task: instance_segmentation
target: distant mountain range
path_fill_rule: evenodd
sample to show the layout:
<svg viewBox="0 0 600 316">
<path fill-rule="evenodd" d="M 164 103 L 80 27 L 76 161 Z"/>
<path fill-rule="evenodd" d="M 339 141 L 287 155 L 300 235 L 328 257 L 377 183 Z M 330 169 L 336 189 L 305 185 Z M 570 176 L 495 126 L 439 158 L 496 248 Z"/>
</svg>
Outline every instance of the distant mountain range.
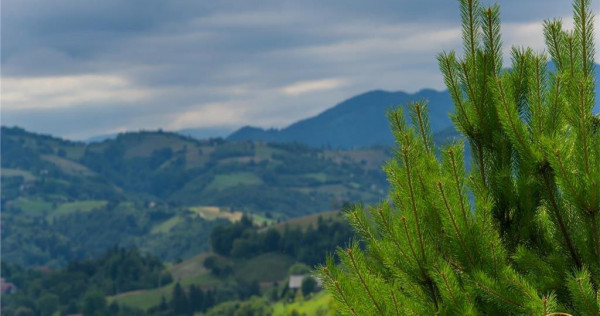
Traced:
<svg viewBox="0 0 600 316">
<path fill-rule="evenodd" d="M 431 128 L 435 133 L 452 125 L 448 114 L 454 109 L 448 93 L 427 89 L 413 94 L 402 92 L 372 91 L 351 98 L 329 109 L 314 117 L 299 121 L 283 129 L 264 129 L 247 126 L 231 134 L 227 140 L 258 140 L 270 142 L 299 142 L 314 146 L 330 146 L 336 148 L 354 148 L 378 145 L 389 145 L 393 143 L 393 136 L 390 130 L 386 113 L 389 109 L 399 106 L 405 107 L 409 101 L 427 100 L 430 105 Z"/>
<path fill-rule="evenodd" d="M 227 140 L 257 140 L 271 142 L 298 142 L 318 147 L 325 146 L 330 146 L 334 148 L 356 148 L 381 145 L 392 145 L 394 140 L 386 116 L 386 110 L 399 106 L 406 108 L 406 104 L 411 101 L 427 100 L 429 104 L 431 128 L 435 134 L 454 134 L 449 114 L 455 109 L 447 90 L 440 92 L 429 89 L 425 89 L 413 94 L 402 92 L 390 92 L 378 90 L 365 93 L 351 98 L 338 104 L 316 116 L 299 121 L 283 129 L 265 129 L 249 126 L 243 127 L 228 136 Z M 600 86 L 596 84 L 596 102 L 595 113 L 600 113 Z M 600 83 L 600 66 L 596 65 L 596 82 Z"/>
<path fill-rule="evenodd" d="M 390 146 L 394 141 L 385 112 L 400 105 L 406 110 L 407 103 L 413 101 L 426 100 L 429 105 L 431 129 L 438 139 L 458 136 L 448 115 L 454 111 L 454 106 L 447 91 L 438 91 L 430 89 L 425 89 L 413 94 L 400 91 L 394 92 L 379 90 L 370 91 L 350 98 L 334 106 L 315 116 L 301 120 L 281 129 L 267 129 L 251 126 L 245 126 L 235 131 L 230 128 L 189 128 L 173 132 L 181 135 L 198 139 L 217 138 L 223 138 L 234 141 L 260 141 L 280 143 L 295 142 L 301 143 L 316 147 L 327 147 L 343 149 L 361 148 L 375 146 Z M 595 114 L 600 112 L 600 65 L 596 65 L 596 101 Z M 87 143 L 97 142 L 116 138 L 118 134 L 111 134 L 97 136 L 87 139 Z"/>
</svg>

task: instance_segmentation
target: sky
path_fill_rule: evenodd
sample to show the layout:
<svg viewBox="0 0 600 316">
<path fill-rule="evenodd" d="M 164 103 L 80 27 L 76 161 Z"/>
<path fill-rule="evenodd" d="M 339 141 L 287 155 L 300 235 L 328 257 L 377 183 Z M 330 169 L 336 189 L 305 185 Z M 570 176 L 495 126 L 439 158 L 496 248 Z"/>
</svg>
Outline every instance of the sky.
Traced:
<svg viewBox="0 0 600 316">
<path fill-rule="evenodd" d="M 2 70 L 1 124 L 10 126 L 17 125 L 29 130 L 79 140 L 99 135 L 138 130 L 201 128 L 215 130 L 233 130 L 246 125 L 282 128 L 300 119 L 313 116 L 352 96 L 375 89 L 415 92 L 423 88 L 444 89 L 435 56 L 442 51 L 462 51 L 458 1 L 446 0 L 293 0 L 223 0 L 219 1 L 169 0 L 3 0 L 1 4 L 1 64 Z M 543 51 L 542 22 L 546 18 L 561 17 L 567 25 L 571 23 L 571 0 L 499 0 L 503 24 L 503 40 L 507 52 L 512 45 L 525 45 Z M 593 0 L 593 11 L 600 13 L 600 1 Z"/>
</svg>

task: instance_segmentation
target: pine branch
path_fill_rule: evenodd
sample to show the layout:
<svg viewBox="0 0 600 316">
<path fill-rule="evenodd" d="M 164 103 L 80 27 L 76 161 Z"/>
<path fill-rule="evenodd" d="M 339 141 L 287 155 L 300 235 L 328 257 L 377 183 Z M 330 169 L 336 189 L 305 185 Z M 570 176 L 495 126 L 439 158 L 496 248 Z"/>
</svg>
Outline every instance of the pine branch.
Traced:
<svg viewBox="0 0 600 316">
<path fill-rule="evenodd" d="M 443 184 L 439 180 L 437 184 L 445 207 L 449 217 L 451 219 L 452 225 L 463 250 L 471 267 L 475 267 L 475 265 L 464 239 L 458 227 L 455 219 L 451 209 L 448 203 L 448 201 L 443 188 Z"/>
<path fill-rule="evenodd" d="M 551 182 L 551 176 L 547 170 L 542 173 L 543 181 L 546 187 L 547 192 L 555 217 L 557 220 L 562 235 L 568 248 L 570 254 L 578 269 L 581 269 L 582 265 L 581 259 L 579 257 L 567 228 L 565 224 L 555 196 L 556 190 Z"/>
<path fill-rule="evenodd" d="M 359 278 L 361 284 L 367 293 L 369 297 L 378 311 L 380 315 L 384 315 L 384 313 L 382 309 L 377 301 L 374 297 L 370 289 L 367 285 L 361 273 L 361 271 L 357 266 L 356 261 L 353 254 L 353 250 L 351 249 L 347 249 L 347 253 L 351 261 L 354 271 Z"/>
<path fill-rule="evenodd" d="M 413 215 L 417 232 L 417 235 L 421 252 L 423 262 L 426 262 L 425 249 L 422 235 L 419 221 L 420 222 L 417 208 L 416 203 L 416 198 L 414 192 L 412 180 L 411 168 L 408 153 L 408 148 L 403 148 L 402 150 L 404 157 L 404 161 L 407 180 L 407 184 L 408 184 Z"/>
</svg>

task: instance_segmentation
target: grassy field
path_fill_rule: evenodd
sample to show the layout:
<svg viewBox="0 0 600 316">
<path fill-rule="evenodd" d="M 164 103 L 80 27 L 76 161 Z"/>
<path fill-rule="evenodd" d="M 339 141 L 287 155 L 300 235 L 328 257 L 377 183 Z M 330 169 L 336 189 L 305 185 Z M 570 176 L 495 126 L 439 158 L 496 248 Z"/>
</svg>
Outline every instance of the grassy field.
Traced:
<svg viewBox="0 0 600 316">
<path fill-rule="evenodd" d="M 214 147 L 203 146 L 199 148 L 188 148 L 186 151 L 185 162 L 186 160 L 186 170 L 196 168 L 200 168 L 204 167 L 209 160 L 210 154 L 214 151 Z"/>
<path fill-rule="evenodd" d="M 242 219 L 243 213 L 239 211 L 230 212 L 222 210 L 218 207 L 210 206 L 198 206 L 194 207 L 190 207 L 189 210 L 192 212 L 197 214 L 204 219 L 209 220 L 214 220 L 218 218 L 228 219 L 230 222 L 236 222 Z"/>
<path fill-rule="evenodd" d="M 12 200 L 13 205 L 21 209 L 25 214 L 35 216 L 43 215 L 45 211 L 46 212 L 50 212 L 53 208 L 53 204 L 50 202 L 39 200 L 32 200 L 24 198 L 19 198 L 13 201 Z"/>
<path fill-rule="evenodd" d="M 56 165 L 64 172 L 71 175 L 76 175 L 91 176 L 95 174 L 95 173 L 86 167 L 76 162 L 53 155 L 42 155 L 43 159 L 52 163 Z"/>
<path fill-rule="evenodd" d="M 237 262 L 234 269 L 234 273 L 236 277 L 248 281 L 283 281 L 287 276 L 288 270 L 295 262 L 292 258 L 286 255 L 273 253 L 266 253 L 248 260 L 241 260 Z"/>
<path fill-rule="evenodd" d="M 109 304 L 116 301 L 120 305 L 125 305 L 146 310 L 161 303 L 162 296 L 163 297 L 168 300 L 171 296 L 174 285 L 170 283 L 170 285 L 156 289 L 150 290 L 143 290 L 135 291 L 124 293 L 114 296 L 108 297 L 107 300 Z"/>
<path fill-rule="evenodd" d="M 108 202 L 104 200 L 87 200 L 85 201 L 79 201 L 64 203 L 59 205 L 56 210 L 52 211 L 51 213 L 47 215 L 47 220 L 53 220 L 58 217 L 76 212 L 88 212 L 100 208 L 104 207 Z"/>
<path fill-rule="evenodd" d="M 252 214 L 252 219 L 255 225 L 261 226 L 266 225 L 268 226 L 273 224 L 277 221 L 275 219 L 269 218 L 266 217 L 258 214 Z"/>
<path fill-rule="evenodd" d="M 323 173 L 308 173 L 304 175 L 305 177 L 317 180 L 317 181 L 324 182 L 327 180 L 327 174 Z"/>
<path fill-rule="evenodd" d="M 331 316 L 336 315 L 333 306 L 331 297 L 325 290 L 315 294 L 312 298 L 299 300 L 291 303 L 283 302 L 278 302 L 273 305 L 273 316 L 286 316 L 291 314 L 295 310 L 300 315 L 323 315 L 321 316 L 329 315 Z"/>
<path fill-rule="evenodd" d="M 109 304 L 115 301 L 119 304 L 125 305 L 146 310 L 160 303 L 163 296 L 167 301 L 171 298 L 175 282 L 170 284 L 159 288 L 148 290 L 141 290 L 123 293 L 113 296 L 108 297 L 107 300 Z M 181 286 L 187 289 L 191 284 L 202 286 L 213 286 L 221 282 L 208 273 L 203 273 L 190 278 L 187 278 L 180 281 Z"/>
<path fill-rule="evenodd" d="M 66 155 L 66 158 L 73 160 L 77 160 L 81 158 L 85 152 L 85 147 L 83 146 L 67 146 L 65 147 L 60 147 L 65 151 Z"/>
<path fill-rule="evenodd" d="M 213 180 L 207 187 L 206 190 L 221 190 L 238 185 L 246 185 L 261 184 L 262 180 L 257 176 L 253 173 L 249 172 L 237 172 L 235 173 L 217 175 Z"/>
<path fill-rule="evenodd" d="M 255 148 L 255 157 L 259 160 L 265 160 L 272 159 L 273 154 L 279 154 L 283 152 L 282 150 L 270 147 L 266 145 L 257 145 Z"/>
<path fill-rule="evenodd" d="M 4 177 L 23 177 L 23 181 L 29 182 L 34 181 L 36 178 L 33 174 L 28 171 L 17 169 L 2 168 L 0 172 L 1 176 Z"/>
<path fill-rule="evenodd" d="M 154 226 L 151 230 L 151 234 L 154 234 L 165 233 L 169 232 L 172 228 L 183 220 L 180 216 L 174 216 L 158 225 Z"/>
<path fill-rule="evenodd" d="M 178 264 L 173 265 L 167 269 L 172 275 L 175 280 L 182 280 L 187 279 L 203 274 L 207 273 L 206 269 L 203 265 L 204 260 L 211 254 L 209 253 L 204 253 L 197 256 L 184 261 Z"/>
<path fill-rule="evenodd" d="M 273 227 L 282 233 L 286 225 L 290 227 L 299 227 L 305 229 L 312 225 L 316 227 L 318 222 L 318 218 L 321 217 L 325 220 L 331 219 L 336 220 L 342 220 L 343 218 L 339 211 L 326 211 L 328 212 L 323 212 L 306 216 L 291 219 L 287 221 L 274 225 Z"/>
</svg>

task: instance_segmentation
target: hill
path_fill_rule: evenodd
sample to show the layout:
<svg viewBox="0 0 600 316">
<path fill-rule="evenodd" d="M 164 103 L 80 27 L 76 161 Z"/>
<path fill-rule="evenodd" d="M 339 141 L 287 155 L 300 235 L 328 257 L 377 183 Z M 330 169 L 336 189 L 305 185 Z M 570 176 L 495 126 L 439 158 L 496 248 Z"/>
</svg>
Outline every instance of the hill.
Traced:
<svg viewBox="0 0 600 316">
<path fill-rule="evenodd" d="M 334 148 L 355 148 L 379 145 L 393 145 L 393 136 L 389 128 L 386 112 L 389 108 L 400 105 L 405 106 L 409 101 L 428 100 L 430 105 L 431 125 L 434 133 L 452 125 L 448 115 L 454 108 L 447 92 L 440 92 L 428 89 L 412 94 L 408 94 L 403 92 L 371 91 L 346 100 L 314 117 L 300 121 L 280 130 L 273 129 L 265 130 L 254 127 L 244 127 L 228 136 L 227 140 L 259 140 L 273 142 L 299 142 L 313 146 L 330 146 Z"/>
<path fill-rule="evenodd" d="M 380 167 L 390 154 L 388 149 L 333 150 L 317 149 L 297 144 L 273 144 L 245 141 L 236 142 L 219 139 L 201 141 L 174 133 L 156 132 L 143 132 L 120 134 L 115 138 L 96 143 L 72 142 L 49 136 L 30 133 L 22 129 L 2 127 L 1 203 L 3 227 L 2 232 L 2 260 L 25 265 L 41 265 L 62 266 L 69 260 L 95 257 L 113 245 L 129 246 L 134 245 L 165 260 L 189 257 L 208 249 L 208 235 L 218 224 L 239 220 L 244 213 L 252 214 L 255 222 L 268 223 L 331 209 L 346 201 L 375 202 L 383 197 L 388 187 Z"/>
<path fill-rule="evenodd" d="M 25 199 L 30 200 L 56 200 L 61 195 L 65 201 L 131 199 L 163 201 L 187 207 L 214 206 L 256 213 L 275 213 L 284 217 L 291 217 L 313 212 L 330 209 L 332 201 L 357 200 L 372 201 L 382 197 L 387 185 L 379 166 L 390 156 L 387 148 L 375 148 L 355 150 L 320 150 L 297 144 L 270 144 L 250 141 L 198 140 L 177 134 L 158 131 L 119 134 L 116 138 L 89 144 L 67 141 L 49 136 L 34 134 L 18 128 L 2 127 L 2 151 L 3 203 Z"/>
</svg>

